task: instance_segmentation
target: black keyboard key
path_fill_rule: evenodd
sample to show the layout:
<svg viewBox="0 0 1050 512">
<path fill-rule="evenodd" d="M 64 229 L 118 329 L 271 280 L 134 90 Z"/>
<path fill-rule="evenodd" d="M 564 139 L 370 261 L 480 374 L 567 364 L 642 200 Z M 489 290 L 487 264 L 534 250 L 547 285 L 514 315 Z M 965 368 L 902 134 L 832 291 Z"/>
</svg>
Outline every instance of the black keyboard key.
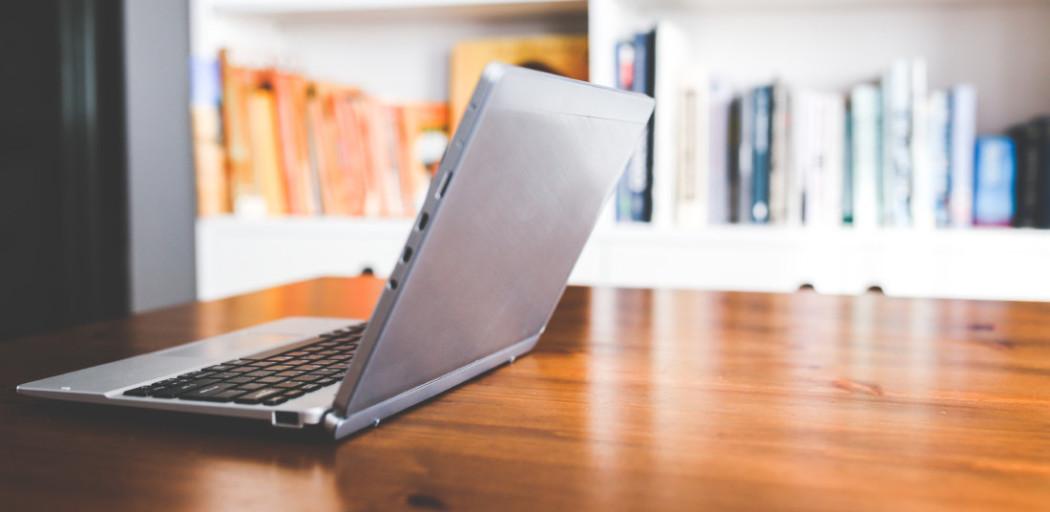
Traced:
<svg viewBox="0 0 1050 512">
<path fill-rule="evenodd" d="M 328 386 L 336 383 L 341 382 L 342 379 L 336 378 L 327 378 L 321 380 L 315 381 L 319 384 L 323 386 Z"/>
<path fill-rule="evenodd" d="M 256 370 L 256 368 L 251 366 L 241 366 L 230 369 L 229 372 L 234 373 L 246 373 L 251 372 Z"/>
<path fill-rule="evenodd" d="M 252 378 L 256 378 L 267 377 L 272 375 L 276 373 L 268 369 L 266 370 L 259 370 L 243 374 L 243 376 Z"/>
<path fill-rule="evenodd" d="M 275 384 L 274 387 L 284 389 L 294 389 L 300 387 L 304 383 L 293 381 L 287 381 Z"/>
<path fill-rule="evenodd" d="M 254 378 L 246 376 L 234 377 L 236 378 L 227 379 L 225 382 L 236 384 L 245 384 L 253 382 Z"/>
<path fill-rule="evenodd" d="M 266 369 L 268 371 L 276 372 L 289 370 L 293 368 L 293 366 L 286 364 L 280 364 L 278 365 L 273 365 Z"/>
<path fill-rule="evenodd" d="M 273 362 L 262 360 L 264 361 L 255 361 L 251 362 L 248 366 L 254 367 L 257 368 L 268 367 L 274 364 Z"/>
<path fill-rule="evenodd" d="M 292 360 L 293 358 L 288 356 L 278 355 L 279 356 L 274 356 L 267 359 L 267 361 L 276 362 L 283 362 Z"/>
<path fill-rule="evenodd" d="M 267 399 L 262 402 L 262 404 L 268 406 L 272 406 L 279 405 L 289 400 L 289 397 L 282 395 L 278 395 Z"/>
<path fill-rule="evenodd" d="M 235 403 L 242 404 L 257 404 L 267 398 L 280 392 L 281 390 L 274 388 L 263 388 L 246 394 L 235 400 Z"/>
<path fill-rule="evenodd" d="M 297 371 L 284 371 L 273 375 L 277 377 L 282 377 L 289 378 L 296 377 L 303 374 L 305 372 Z"/>
<path fill-rule="evenodd" d="M 208 376 L 208 378 L 223 380 L 236 377 L 241 374 L 230 372 L 220 372 L 218 373 L 214 373 Z"/>
<path fill-rule="evenodd" d="M 232 401 L 238 397 L 248 393 L 248 391 L 234 388 L 231 388 L 211 395 L 205 400 L 213 402 L 228 402 Z"/>
<path fill-rule="evenodd" d="M 268 384 L 262 383 L 248 383 L 237 386 L 237 389 L 248 391 L 253 391 L 264 388 L 268 386 Z"/>
<path fill-rule="evenodd" d="M 186 400 L 192 400 L 211 401 L 214 396 L 227 390 L 232 388 L 233 384 L 220 383 L 222 384 L 210 384 L 179 395 L 178 398 Z"/>
<path fill-rule="evenodd" d="M 271 384 L 281 382 L 288 379 L 281 377 L 272 376 L 268 377 L 258 378 L 257 382 L 268 384 Z"/>
<path fill-rule="evenodd" d="M 223 364 L 219 364 L 221 365 L 216 365 L 209 367 L 204 368 L 204 371 L 219 372 L 223 372 L 228 371 L 233 368 L 235 368 L 234 366 Z"/>
<path fill-rule="evenodd" d="M 137 388 L 131 389 L 124 392 L 123 395 L 128 396 L 135 396 L 144 397 L 149 395 L 149 386 L 143 386 Z"/>
<path fill-rule="evenodd" d="M 239 359 L 235 360 L 229 361 L 223 364 L 238 366 L 250 365 L 256 362 L 255 360 L 247 359 Z"/>
<path fill-rule="evenodd" d="M 297 398 L 307 393 L 301 389 L 294 389 L 296 390 L 291 390 L 284 392 L 283 396 L 289 399 Z"/>
<path fill-rule="evenodd" d="M 310 374 L 304 374 L 293 379 L 292 382 L 308 383 L 324 378 L 323 376 L 314 375 Z"/>
<path fill-rule="evenodd" d="M 323 368 L 322 366 L 314 364 L 307 364 L 309 365 L 304 365 L 297 367 L 297 371 L 311 372 L 319 370 Z"/>
<path fill-rule="evenodd" d="M 306 393 L 310 393 L 318 390 L 322 388 L 322 386 L 318 384 L 314 383 L 316 384 L 309 384 L 302 387 L 300 389 Z"/>
</svg>

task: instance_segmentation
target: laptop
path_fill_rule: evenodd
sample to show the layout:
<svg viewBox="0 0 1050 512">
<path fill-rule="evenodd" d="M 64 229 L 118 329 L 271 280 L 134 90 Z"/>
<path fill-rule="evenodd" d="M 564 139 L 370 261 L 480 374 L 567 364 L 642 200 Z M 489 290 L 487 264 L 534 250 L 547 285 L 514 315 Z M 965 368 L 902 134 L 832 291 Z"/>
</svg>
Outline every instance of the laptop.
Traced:
<svg viewBox="0 0 1050 512">
<path fill-rule="evenodd" d="M 302 317 L 287 318 L 187 344 L 20 385 L 17 393 L 36 397 L 253 419 L 288 428 L 321 428 L 338 440 L 529 352 L 535 346 L 559 300 L 576 261 L 652 115 L 654 101 L 645 95 L 605 88 L 533 70 L 493 62 L 484 71 L 371 317 L 366 322 L 359 319 Z"/>
</svg>

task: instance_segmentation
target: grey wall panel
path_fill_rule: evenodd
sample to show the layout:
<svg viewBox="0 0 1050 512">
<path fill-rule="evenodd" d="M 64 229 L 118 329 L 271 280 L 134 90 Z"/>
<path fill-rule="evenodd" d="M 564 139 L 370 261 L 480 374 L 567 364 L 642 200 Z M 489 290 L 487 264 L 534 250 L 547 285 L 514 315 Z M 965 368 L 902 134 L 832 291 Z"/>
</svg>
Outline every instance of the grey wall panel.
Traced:
<svg viewBox="0 0 1050 512">
<path fill-rule="evenodd" d="M 194 245 L 195 192 L 189 111 L 189 6 L 187 1 L 159 0 L 124 0 L 124 8 L 128 159 L 130 290 L 132 311 L 140 311 L 195 300 L 195 249 Z"/>
</svg>

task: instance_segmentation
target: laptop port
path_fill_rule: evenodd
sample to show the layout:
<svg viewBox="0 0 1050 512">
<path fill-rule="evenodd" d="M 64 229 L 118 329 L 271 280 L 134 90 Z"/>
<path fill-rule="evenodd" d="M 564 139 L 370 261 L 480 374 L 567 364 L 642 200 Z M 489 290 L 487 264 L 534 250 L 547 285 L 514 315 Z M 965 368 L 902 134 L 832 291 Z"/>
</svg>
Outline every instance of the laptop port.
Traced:
<svg viewBox="0 0 1050 512">
<path fill-rule="evenodd" d="M 408 246 L 407 245 L 404 249 L 401 259 L 403 263 L 408 263 L 411 259 L 413 252 L 412 248 Z"/>
<path fill-rule="evenodd" d="M 272 417 L 272 424 L 277 427 L 294 428 L 302 428 L 303 426 L 302 420 L 299 414 L 300 413 L 287 411 L 274 411 Z"/>
<path fill-rule="evenodd" d="M 421 212 L 420 215 L 417 229 L 420 231 L 424 230 L 428 224 L 429 218 L 428 214 L 425 212 Z"/>
<path fill-rule="evenodd" d="M 398 287 L 398 283 L 396 279 L 392 278 L 388 280 L 388 288 L 392 290 L 396 290 Z"/>
<path fill-rule="evenodd" d="M 444 196 L 451 181 L 453 174 L 452 172 L 447 172 L 443 177 L 437 193 L 436 195 L 436 199 L 440 199 Z"/>
</svg>

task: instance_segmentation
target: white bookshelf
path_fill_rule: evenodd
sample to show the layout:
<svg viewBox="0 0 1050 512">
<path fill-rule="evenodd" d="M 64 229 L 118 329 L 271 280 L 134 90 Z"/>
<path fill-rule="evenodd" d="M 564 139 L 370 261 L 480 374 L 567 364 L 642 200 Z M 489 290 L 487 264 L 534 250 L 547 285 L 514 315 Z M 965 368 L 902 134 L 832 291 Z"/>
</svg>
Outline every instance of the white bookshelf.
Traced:
<svg viewBox="0 0 1050 512">
<path fill-rule="evenodd" d="M 356 84 L 382 96 L 400 100 L 447 98 L 447 57 L 452 44 L 466 38 L 544 33 L 588 33 L 593 82 L 612 84 L 614 41 L 657 20 L 673 20 L 687 37 L 687 50 L 694 65 L 742 87 L 778 78 L 801 86 L 837 91 L 880 74 L 895 57 L 926 56 L 932 89 L 958 82 L 972 82 L 979 90 L 979 130 L 997 131 L 1036 112 L 1050 112 L 1050 1 L 1032 0 L 334 0 L 193 0 L 194 52 L 204 56 L 222 46 L 255 48 L 260 56 L 312 76 Z M 571 277 L 574 283 L 631 286 L 794 292 L 801 284 L 812 284 L 819 292 L 854 294 L 879 285 L 888 295 L 1001 299 L 1050 300 L 1050 272 L 1041 271 L 1050 259 L 1050 233 L 1025 230 L 918 231 L 898 230 L 869 232 L 733 226 L 689 230 L 601 224 Z M 409 222 L 327 218 L 245 219 L 229 217 L 199 220 L 197 234 L 198 291 L 205 300 L 318 275 L 355 275 L 368 266 L 382 276 L 393 266 Z"/>
<path fill-rule="evenodd" d="M 1050 261 L 1050 236 L 1040 231 L 996 229 L 919 231 L 915 230 L 884 230 L 865 232 L 850 229 L 828 230 L 742 226 L 725 226 L 692 232 L 655 230 L 642 227 L 598 227 L 573 273 L 571 283 L 637 287 L 655 287 L 790 292 L 807 283 L 821 293 L 856 294 L 878 285 L 890 296 L 946 297 L 996 299 L 1050 300 L 1050 272 L 1040 272 Z M 410 227 L 410 222 L 328 218 L 244 219 L 225 217 L 198 221 L 198 290 L 202 298 L 208 299 L 322 275 L 357 275 L 366 267 L 383 276 L 392 269 Z"/>
</svg>

